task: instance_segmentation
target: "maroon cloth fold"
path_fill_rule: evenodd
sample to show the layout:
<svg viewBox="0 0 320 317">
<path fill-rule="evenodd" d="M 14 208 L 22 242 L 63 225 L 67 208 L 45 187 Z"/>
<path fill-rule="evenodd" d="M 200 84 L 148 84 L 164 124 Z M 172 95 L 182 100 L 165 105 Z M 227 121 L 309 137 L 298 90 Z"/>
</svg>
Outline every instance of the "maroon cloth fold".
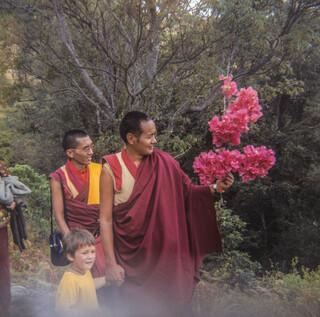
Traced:
<svg viewBox="0 0 320 317">
<path fill-rule="evenodd" d="M 159 309 L 159 315 L 164 314 L 169 317 L 190 303 L 194 286 L 196 273 L 204 255 L 208 253 L 221 251 L 221 241 L 218 229 L 212 196 L 207 186 L 193 185 L 188 177 L 181 169 L 178 163 L 168 154 L 157 149 L 149 156 L 145 157 L 138 168 L 136 180 L 132 194 L 127 202 L 114 207 L 113 213 L 114 223 L 114 239 L 116 256 L 119 264 L 123 266 L 126 272 L 125 282 L 119 291 L 122 303 L 129 305 L 130 315 L 150 316 L 149 305 L 154 312 L 156 305 Z M 140 313 L 133 314 L 135 308 Z M 108 161 L 108 156 L 104 157 Z"/>
<path fill-rule="evenodd" d="M 68 188 L 64 172 L 59 168 L 49 176 L 62 184 L 64 192 L 65 202 L 65 206 L 67 217 L 67 224 L 70 229 L 77 228 L 84 228 L 94 234 L 99 230 L 99 205 L 87 205 L 88 197 L 88 192 L 89 186 L 87 181 L 86 185 L 82 180 L 77 179 L 70 169 L 67 168 L 68 175 L 73 184 L 76 186 L 79 193 L 77 197 L 73 198 L 69 189 Z M 105 274 L 105 267 L 103 246 L 100 236 L 96 240 L 96 261 L 92 271 L 93 277 L 104 276 Z"/>
<path fill-rule="evenodd" d="M 10 272 L 9 261 L 8 238 L 8 234 L 7 227 L 3 227 L 5 228 L 0 228 L 0 308 L 1 316 L 7 312 L 9 308 L 11 299 L 10 286 Z"/>
<path fill-rule="evenodd" d="M 67 221 L 68 225 L 72 230 L 72 228 L 83 227 L 93 233 L 99 228 L 99 205 L 87 205 L 88 195 L 88 184 L 80 186 L 81 183 L 75 181 L 75 176 L 67 169 L 68 174 L 71 181 L 76 186 L 79 193 L 77 197 L 73 198 L 69 189 L 68 188 L 64 172 L 59 168 L 49 176 L 60 183 L 62 182 L 63 187 L 64 191 L 65 201 L 65 205 L 67 216 Z"/>
</svg>

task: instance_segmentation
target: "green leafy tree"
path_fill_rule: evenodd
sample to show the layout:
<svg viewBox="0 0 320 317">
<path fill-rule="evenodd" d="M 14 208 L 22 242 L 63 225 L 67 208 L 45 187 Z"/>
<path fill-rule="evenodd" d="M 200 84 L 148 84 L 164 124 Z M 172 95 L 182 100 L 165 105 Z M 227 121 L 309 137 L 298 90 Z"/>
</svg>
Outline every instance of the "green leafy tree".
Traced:
<svg viewBox="0 0 320 317">
<path fill-rule="evenodd" d="M 319 165 L 319 72 L 319 17 L 314 20 L 306 21 L 305 17 L 296 27 L 293 34 L 300 41 L 290 60 L 279 68 L 275 69 L 259 83 L 263 100 L 265 116 L 255 133 L 247 136 L 246 141 L 253 143 L 264 142 L 275 150 L 277 157 L 277 165 L 272 171 L 269 178 L 241 187 L 233 197 L 232 208 L 243 217 L 248 224 L 248 230 L 257 243 L 247 245 L 248 250 L 266 266 L 270 265 L 270 259 L 278 264 L 281 269 L 286 270 L 290 268 L 291 259 L 297 256 L 300 264 L 315 268 L 318 264 L 319 244 L 319 215 L 317 211 L 319 207 L 319 187 L 317 186 Z M 288 39 L 286 44 L 288 51 L 292 47 L 294 39 Z M 307 22 L 309 26 L 302 35 L 301 31 Z"/>
<path fill-rule="evenodd" d="M 23 145 L 32 146 L 42 158 L 49 156 L 48 161 L 59 162 L 57 153 L 61 154 L 58 148 L 63 131 L 72 127 L 85 127 L 94 138 L 117 133 L 117 125 L 124 112 L 134 109 L 144 110 L 158 120 L 159 131 L 169 140 L 163 142 L 171 150 L 170 139 L 173 135 L 182 145 L 180 154 L 187 153 L 186 149 L 193 147 L 197 139 L 202 139 L 209 113 L 221 111 L 221 106 L 215 103 L 219 88 L 217 76 L 221 71 L 232 71 L 236 79 L 248 84 L 255 83 L 291 58 L 298 44 L 294 37 L 296 25 L 301 24 L 305 29 L 313 18 L 318 2 L 306 1 L 198 1 L 192 2 L 184 0 L 170 1 L 105 1 L 37 1 L 5 0 L 2 5 L 3 9 L 14 18 L 23 38 L 19 48 L 17 70 L 20 74 L 23 96 L 15 105 L 16 111 L 9 126 L 22 136 L 13 143 L 18 143 L 13 152 L 28 152 Z M 47 171 L 53 168 L 30 154 L 24 162 Z M 48 154 L 48 146 L 53 155 Z M 22 159 L 18 154 L 14 159 Z"/>
</svg>

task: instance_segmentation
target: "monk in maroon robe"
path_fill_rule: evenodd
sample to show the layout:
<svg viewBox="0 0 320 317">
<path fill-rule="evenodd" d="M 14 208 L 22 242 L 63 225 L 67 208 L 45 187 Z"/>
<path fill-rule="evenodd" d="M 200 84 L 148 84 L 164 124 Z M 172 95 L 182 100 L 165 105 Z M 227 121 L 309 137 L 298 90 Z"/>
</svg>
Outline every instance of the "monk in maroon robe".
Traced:
<svg viewBox="0 0 320 317">
<path fill-rule="evenodd" d="M 12 201 L 4 203 L 0 198 L 0 212 L 1 216 L 0 223 L 0 311 L 4 316 L 8 313 L 11 300 L 10 281 L 10 268 L 9 257 L 8 234 L 8 226 L 10 218 L 4 216 L 8 214 L 6 209 L 15 209 L 15 202 Z M 6 167 L 2 161 L 0 161 L 0 178 L 8 175 L 9 174 Z"/>
<path fill-rule="evenodd" d="M 185 316 L 190 304 L 199 266 L 204 256 L 210 252 L 221 252 L 221 241 L 216 220 L 212 194 L 216 191 L 222 192 L 233 183 L 232 175 L 210 187 L 206 186 L 193 185 L 188 177 L 181 169 L 178 163 L 168 154 L 154 148 L 156 130 L 154 122 L 141 112 L 129 112 L 120 123 L 120 133 L 126 145 L 120 153 L 104 156 L 105 163 L 101 174 L 100 191 L 101 202 L 100 215 L 101 233 L 105 249 L 106 263 L 106 280 L 117 285 L 118 307 L 124 315 L 145 317 L 156 316 Z"/>
<path fill-rule="evenodd" d="M 5 317 L 9 309 L 11 299 L 10 284 L 10 269 L 9 258 L 8 237 L 8 233 L 7 224 L 5 223 L 0 225 L 0 311 Z M 5 206 L 0 205 L 0 212 Z"/>
<path fill-rule="evenodd" d="M 99 185 L 101 169 L 101 164 L 91 162 L 93 153 L 92 142 L 90 138 L 86 132 L 82 130 L 71 130 L 65 133 L 63 141 L 63 147 L 68 159 L 66 163 L 50 175 L 51 180 L 52 200 L 53 210 L 57 224 L 64 237 L 72 228 L 82 228 L 86 229 L 96 236 L 96 261 L 92 271 L 94 277 L 104 276 L 105 272 L 105 268 L 103 248 L 99 234 Z"/>
</svg>

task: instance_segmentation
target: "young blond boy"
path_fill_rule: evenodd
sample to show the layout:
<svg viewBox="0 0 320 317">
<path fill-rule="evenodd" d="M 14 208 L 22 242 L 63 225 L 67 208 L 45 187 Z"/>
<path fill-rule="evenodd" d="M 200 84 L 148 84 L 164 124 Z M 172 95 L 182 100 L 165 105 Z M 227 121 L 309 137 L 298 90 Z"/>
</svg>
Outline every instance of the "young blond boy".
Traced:
<svg viewBox="0 0 320 317">
<path fill-rule="evenodd" d="M 67 257 L 71 263 L 61 279 L 56 295 L 56 311 L 67 313 L 87 311 L 94 311 L 98 310 L 98 304 L 96 292 L 96 289 L 105 285 L 105 278 L 103 277 L 93 279 L 90 271 L 95 261 L 96 256 L 95 245 L 96 241 L 92 234 L 88 231 L 84 229 L 74 229 L 69 232 L 64 239 L 66 252 Z"/>
</svg>

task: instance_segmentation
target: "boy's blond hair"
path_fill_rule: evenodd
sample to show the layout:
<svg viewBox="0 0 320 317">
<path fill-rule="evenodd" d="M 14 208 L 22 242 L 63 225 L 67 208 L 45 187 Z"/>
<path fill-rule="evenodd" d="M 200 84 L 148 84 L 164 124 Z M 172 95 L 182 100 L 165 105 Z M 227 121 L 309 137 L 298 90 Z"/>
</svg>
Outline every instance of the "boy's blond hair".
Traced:
<svg viewBox="0 0 320 317">
<path fill-rule="evenodd" d="M 64 242 L 65 250 L 66 254 L 71 254 L 69 255 L 74 256 L 75 253 L 79 248 L 87 246 L 95 245 L 95 239 L 94 237 L 88 230 L 79 228 L 75 228 L 70 231 L 64 238 Z"/>
</svg>

